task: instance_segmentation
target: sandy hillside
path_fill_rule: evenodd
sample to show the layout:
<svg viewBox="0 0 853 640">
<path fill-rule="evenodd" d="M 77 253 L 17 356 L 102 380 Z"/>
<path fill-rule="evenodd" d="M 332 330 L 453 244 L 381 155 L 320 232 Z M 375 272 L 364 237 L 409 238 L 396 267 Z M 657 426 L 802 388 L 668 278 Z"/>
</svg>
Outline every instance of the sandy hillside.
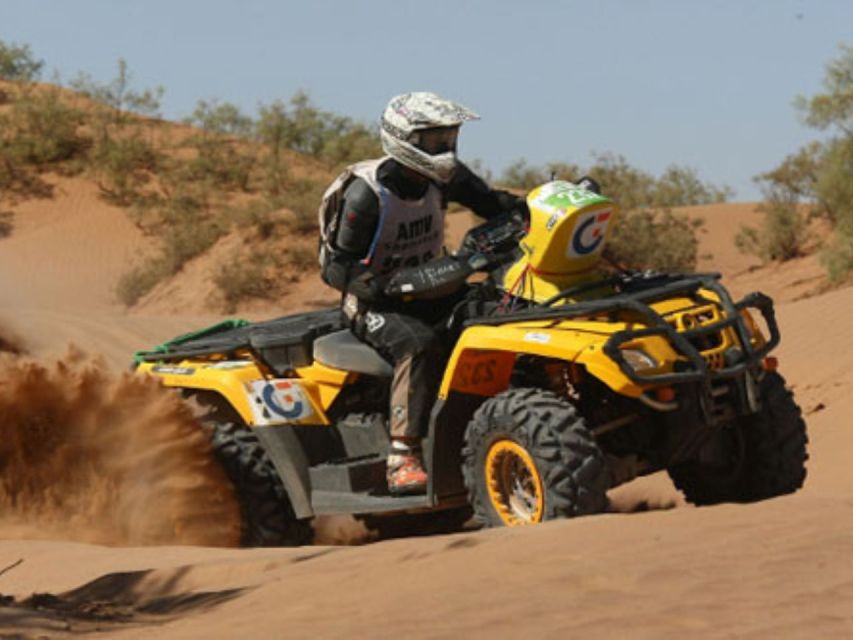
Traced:
<svg viewBox="0 0 853 640">
<path fill-rule="evenodd" d="M 35 531 L 24 522 L 0 524 L 0 594 L 13 595 L 27 606 L 0 606 L 0 635 L 18 633 L 20 637 L 63 637 L 91 632 L 107 638 L 372 637 L 391 634 L 418 637 L 844 638 L 853 635 L 853 505 L 847 453 L 853 442 L 848 426 L 853 409 L 853 339 L 843 319 L 853 308 L 853 288 L 802 298 L 816 287 L 816 264 L 807 259 L 779 268 L 760 268 L 732 250 L 732 237 L 741 221 L 755 219 L 752 205 L 734 204 L 691 212 L 706 219 L 702 251 L 715 256 L 701 267 L 722 270 L 736 293 L 760 287 L 780 299 L 778 313 L 784 338 L 778 353 L 782 368 L 807 415 L 811 438 L 809 476 L 805 490 L 791 496 L 749 506 L 688 507 L 664 477 L 652 477 L 622 487 L 613 497 L 618 513 L 521 529 L 488 531 L 380 542 L 361 546 L 318 546 L 295 549 L 245 550 L 190 545 L 117 547 L 68 541 L 86 539 L 70 519 L 54 529 Z M 108 368 L 122 369 L 133 349 L 156 342 L 205 321 L 153 308 L 128 313 L 111 302 L 115 279 L 146 244 L 121 211 L 102 204 L 89 184 L 70 178 L 58 182 L 64 197 L 17 206 L 13 235 L 0 240 L 0 344 L 24 346 L 43 363 L 64 352 L 69 341 L 106 359 Z M 113 445 L 94 436 L 95 419 L 74 398 L 88 397 L 90 387 L 113 389 L 103 406 L 116 413 L 114 401 L 128 393 L 147 394 L 107 375 L 102 384 L 75 364 L 71 391 L 40 383 L 55 380 L 50 365 L 35 371 L 30 389 L 42 407 L 60 407 L 83 444 L 94 440 L 93 460 L 107 460 Z M 123 476 L 82 466 L 67 491 L 94 486 L 101 502 L 90 506 L 96 517 Z M 185 416 L 176 407 L 153 397 L 142 409 L 167 426 L 156 433 L 180 431 Z M 125 412 L 122 423 L 129 437 L 140 437 L 140 412 Z M 165 487 L 174 492 L 183 483 L 198 490 L 207 471 Z M 137 468 L 144 439 L 124 448 Z M 189 264 L 187 277 L 198 285 L 205 277 Z M 124 510 L 151 503 L 151 495 L 144 494 Z M 0 376 L 0 406 L 11 381 Z M 306 301 L 308 297 L 291 299 L 279 314 Z M 221 497 L 222 521 L 227 522 L 227 496 Z M 305 295 L 317 296 L 317 286 L 305 284 Z M 13 412 L 7 407 L 0 417 L 7 425 Z M 132 535 L 112 542 L 139 544 Z M 160 475 L 173 473 L 166 463 Z"/>
</svg>

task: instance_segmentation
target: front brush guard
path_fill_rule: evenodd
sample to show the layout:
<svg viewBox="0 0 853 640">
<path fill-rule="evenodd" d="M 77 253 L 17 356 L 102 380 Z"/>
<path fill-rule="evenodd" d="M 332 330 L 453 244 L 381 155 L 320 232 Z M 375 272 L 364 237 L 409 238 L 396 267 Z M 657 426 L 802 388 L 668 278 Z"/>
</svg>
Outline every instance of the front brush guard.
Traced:
<svg viewBox="0 0 853 640">
<path fill-rule="evenodd" d="M 554 306 L 554 302 L 564 299 L 577 292 L 577 287 L 560 293 L 541 306 L 488 318 L 469 321 L 466 325 L 495 325 L 534 320 L 559 320 L 624 311 L 634 312 L 642 316 L 648 326 L 635 330 L 625 330 L 614 333 L 603 346 L 603 352 L 615 362 L 626 377 L 638 385 L 668 385 L 702 381 L 707 388 L 713 380 L 738 377 L 759 365 L 761 361 L 781 340 L 772 300 L 767 296 L 758 292 L 749 294 L 736 303 L 719 283 L 720 273 L 690 274 L 659 274 L 649 279 L 648 285 L 644 285 L 642 278 L 630 281 L 630 286 L 639 290 L 600 300 L 565 304 Z M 683 365 L 688 369 L 669 373 L 641 375 L 625 359 L 621 347 L 625 342 L 652 335 L 665 336 L 678 354 L 684 357 Z M 677 295 L 699 296 L 703 302 L 721 304 L 727 317 L 722 320 L 680 333 L 649 305 Z M 728 327 L 735 328 L 742 352 L 738 363 L 719 369 L 710 369 L 698 349 L 690 343 L 690 339 L 723 330 Z M 740 311 L 749 308 L 756 308 L 765 320 L 770 336 L 766 343 L 757 349 L 753 348 L 748 327 Z M 589 285 L 581 285 L 585 289 L 621 284 L 617 277 Z M 718 297 L 718 301 L 701 298 L 699 289 L 711 290 Z M 660 282 L 666 283 L 659 286 L 653 286 Z"/>
</svg>

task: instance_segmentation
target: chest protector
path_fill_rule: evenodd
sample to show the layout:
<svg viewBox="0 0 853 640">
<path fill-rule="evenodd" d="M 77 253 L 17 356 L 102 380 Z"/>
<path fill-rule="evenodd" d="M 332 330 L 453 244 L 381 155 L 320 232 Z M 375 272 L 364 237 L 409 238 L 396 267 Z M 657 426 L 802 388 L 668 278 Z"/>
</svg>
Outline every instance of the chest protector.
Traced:
<svg viewBox="0 0 853 640">
<path fill-rule="evenodd" d="M 345 190 L 354 178 L 361 178 L 367 183 L 377 197 L 379 205 L 379 220 L 367 255 L 362 261 L 370 271 L 379 275 L 386 275 L 402 267 L 417 266 L 441 254 L 444 242 L 444 212 L 441 190 L 431 181 L 424 196 L 417 200 L 407 200 L 400 198 L 379 182 L 376 175 L 378 167 L 388 158 L 381 158 L 352 165 L 339 176 L 324 195 L 320 210 L 321 245 L 320 252 L 320 262 L 323 266 L 331 248 L 331 240 L 336 232 L 336 219 L 340 212 Z"/>
</svg>

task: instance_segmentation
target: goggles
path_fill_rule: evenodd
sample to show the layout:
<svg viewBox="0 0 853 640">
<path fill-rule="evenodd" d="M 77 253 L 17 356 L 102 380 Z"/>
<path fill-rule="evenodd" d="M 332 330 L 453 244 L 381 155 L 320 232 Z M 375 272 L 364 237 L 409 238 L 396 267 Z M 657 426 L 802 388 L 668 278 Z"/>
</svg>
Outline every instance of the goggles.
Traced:
<svg viewBox="0 0 853 640">
<path fill-rule="evenodd" d="M 419 149 L 430 155 L 438 155 L 450 152 L 454 152 L 456 149 L 459 130 L 458 126 L 450 127 L 438 127 L 434 128 L 417 130 L 411 134 L 408 141 L 413 145 Z"/>
</svg>

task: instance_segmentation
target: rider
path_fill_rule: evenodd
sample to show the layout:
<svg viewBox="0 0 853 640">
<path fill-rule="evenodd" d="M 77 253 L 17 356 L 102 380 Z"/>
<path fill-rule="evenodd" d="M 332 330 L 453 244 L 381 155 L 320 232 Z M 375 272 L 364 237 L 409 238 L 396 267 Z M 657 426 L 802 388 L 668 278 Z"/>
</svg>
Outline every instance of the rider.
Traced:
<svg viewBox="0 0 853 640">
<path fill-rule="evenodd" d="M 352 165 L 331 188 L 344 185 L 342 203 L 330 225 L 321 256 L 323 280 L 343 293 L 343 309 L 353 332 L 393 364 L 390 415 L 391 448 L 387 463 L 388 488 L 393 494 L 423 493 L 428 479 L 421 460 L 420 442 L 427 432 L 429 413 L 440 380 L 445 353 L 441 337 L 433 326 L 445 318 L 456 298 L 412 302 L 385 295 L 384 288 L 391 276 L 402 267 L 418 266 L 442 255 L 444 242 L 444 219 L 448 201 L 459 202 L 485 219 L 518 208 L 524 200 L 507 192 L 494 190 L 456 158 L 457 140 L 461 124 L 480 117 L 462 105 L 427 92 L 413 92 L 393 97 L 382 114 L 380 135 L 385 157 Z"/>
</svg>

